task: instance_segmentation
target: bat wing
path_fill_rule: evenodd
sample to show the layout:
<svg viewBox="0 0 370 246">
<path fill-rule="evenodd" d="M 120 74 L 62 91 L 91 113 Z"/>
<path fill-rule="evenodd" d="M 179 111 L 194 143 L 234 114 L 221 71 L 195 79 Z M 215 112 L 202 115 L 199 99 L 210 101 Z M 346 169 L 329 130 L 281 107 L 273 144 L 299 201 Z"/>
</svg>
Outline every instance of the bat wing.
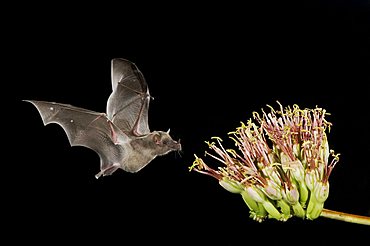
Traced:
<svg viewBox="0 0 370 246">
<path fill-rule="evenodd" d="M 148 87 L 144 77 L 135 64 L 125 59 L 118 58 L 116 59 L 112 59 L 111 66 L 112 92 L 107 103 L 107 116 L 114 124 L 124 132 L 137 136 L 144 135 L 150 133 L 148 122 L 148 112 L 150 96 Z"/>
<path fill-rule="evenodd" d="M 51 123 L 57 123 L 63 128 L 66 133 L 71 146 L 83 146 L 92 149 L 99 154 L 101 161 L 101 170 L 106 170 L 114 165 L 117 165 L 123 159 L 124 151 L 123 144 L 131 139 L 123 133 L 111 122 L 107 118 L 105 114 L 99 113 L 70 105 L 51 102 L 29 100 L 29 101 L 26 100 L 34 105 L 41 115 L 44 125 Z"/>
</svg>

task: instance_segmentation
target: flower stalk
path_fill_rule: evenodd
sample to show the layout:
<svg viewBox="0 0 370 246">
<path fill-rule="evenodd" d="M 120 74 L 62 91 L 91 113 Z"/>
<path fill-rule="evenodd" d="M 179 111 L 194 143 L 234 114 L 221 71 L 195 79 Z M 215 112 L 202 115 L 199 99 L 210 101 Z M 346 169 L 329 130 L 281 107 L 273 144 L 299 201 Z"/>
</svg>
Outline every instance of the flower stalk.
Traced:
<svg viewBox="0 0 370 246">
<path fill-rule="evenodd" d="M 354 223 L 369 224 L 370 218 L 342 213 L 324 209 L 324 204 L 329 195 L 329 178 L 335 166 L 339 160 L 339 155 L 329 148 L 327 133 L 333 125 L 324 118 L 328 114 L 325 109 L 317 107 L 313 109 L 302 109 L 297 105 L 285 108 L 279 103 L 279 110 L 274 110 L 271 106 L 268 113 L 262 110 L 262 114 L 253 113 L 253 120 L 249 119 L 246 124 L 242 122 L 236 130 L 228 133 L 230 139 L 234 142 L 235 148 L 224 148 L 222 139 L 218 137 L 211 138 L 211 142 L 206 142 L 211 151 L 204 154 L 223 164 L 216 169 L 208 166 L 203 159 L 195 155 L 195 160 L 189 169 L 215 178 L 224 189 L 235 194 L 240 194 L 250 211 L 250 217 L 259 222 L 270 218 L 285 221 L 294 216 L 304 219 L 314 220 L 320 216 Z"/>
<path fill-rule="evenodd" d="M 327 209 L 323 209 L 320 216 L 328 218 L 342 221 L 351 223 L 355 223 L 365 225 L 370 225 L 370 217 L 358 215 L 356 215 L 348 213 L 340 212 Z"/>
</svg>

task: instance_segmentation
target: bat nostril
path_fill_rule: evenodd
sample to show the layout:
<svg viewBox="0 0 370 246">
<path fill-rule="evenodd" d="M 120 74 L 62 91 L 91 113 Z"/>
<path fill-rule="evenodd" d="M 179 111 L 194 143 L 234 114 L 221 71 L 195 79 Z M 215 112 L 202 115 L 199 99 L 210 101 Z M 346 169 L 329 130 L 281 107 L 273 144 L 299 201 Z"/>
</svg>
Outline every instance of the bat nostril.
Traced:
<svg viewBox="0 0 370 246">
<path fill-rule="evenodd" d="M 179 141 L 176 146 L 176 147 L 178 150 L 182 150 L 182 146 Z"/>
</svg>

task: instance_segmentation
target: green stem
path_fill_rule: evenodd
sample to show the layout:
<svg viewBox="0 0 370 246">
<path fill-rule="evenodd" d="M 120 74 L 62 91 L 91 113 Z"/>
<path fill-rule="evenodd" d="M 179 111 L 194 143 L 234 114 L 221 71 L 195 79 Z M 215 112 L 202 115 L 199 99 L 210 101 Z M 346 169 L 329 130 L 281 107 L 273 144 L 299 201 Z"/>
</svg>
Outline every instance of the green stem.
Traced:
<svg viewBox="0 0 370 246">
<path fill-rule="evenodd" d="M 324 208 L 321 213 L 320 216 L 332 219 L 334 219 L 347 222 L 360 224 L 365 225 L 370 225 L 370 217 L 357 215 L 347 213 L 339 212 L 327 209 Z"/>
</svg>

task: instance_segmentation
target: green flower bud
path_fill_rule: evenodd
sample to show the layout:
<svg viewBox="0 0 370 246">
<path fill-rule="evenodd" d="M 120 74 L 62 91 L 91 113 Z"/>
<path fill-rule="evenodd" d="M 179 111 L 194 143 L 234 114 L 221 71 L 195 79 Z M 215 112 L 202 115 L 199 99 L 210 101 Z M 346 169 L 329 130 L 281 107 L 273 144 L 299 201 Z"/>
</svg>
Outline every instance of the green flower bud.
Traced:
<svg viewBox="0 0 370 246">
<path fill-rule="evenodd" d="M 278 200 L 282 199 L 281 188 L 281 187 L 274 182 L 268 179 L 267 182 L 267 186 L 266 184 L 263 188 L 262 186 L 261 189 L 270 199 L 274 200 Z"/>
<path fill-rule="evenodd" d="M 307 218 L 312 220 L 315 219 L 320 216 L 321 213 L 324 205 L 324 203 L 317 200 L 317 196 L 314 192 L 316 191 L 316 188 L 312 194 L 311 194 L 309 202 L 307 208 L 306 212 L 306 216 Z M 317 190 L 321 190 L 321 186 L 320 184 L 318 188 L 317 186 Z"/>
<path fill-rule="evenodd" d="M 311 191 L 313 191 L 316 183 L 318 182 L 319 178 L 316 170 L 312 169 L 308 169 L 305 175 L 305 181 L 307 188 Z"/>
<path fill-rule="evenodd" d="M 309 196 L 309 192 L 306 185 L 304 181 L 300 181 L 302 182 L 298 182 L 299 191 L 300 197 L 300 202 L 303 207 L 305 207 Z"/>
<path fill-rule="evenodd" d="M 314 190 L 313 193 L 314 194 L 317 201 L 321 203 L 324 203 L 328 197 L 329 195 L 329 184 L 328 182 L 324 183 L 322 182 L 318 182 L 316 185 Z"/>
<path fill-rule="evenodd" d="M 260 190 L 253 186 L 250 186 L 245 189 L 249 196 L 255 201 L 259 203 L 261 203 L 265 202 L 266 198 L 265 196 Z"/>
<path fill-rule="evenodd" d="M 268 213 L 269 218 L 273 218 L 279 220 L 280 220 L 284 217 L 282 215 L 271 202 L 266 200 L 263 204 L 262 202 L 263 207 L 265 208 Z"/>
<path fill-rule="evenodd" d="M 251 186 L 246 188 L 246 191 L 251 198 L 259 204 L 262 204 L 263 208 L 267 211 L 269 217 L 272 218 L 279 220 L 283 217 L 282 216 L 280 213 L 276 208 L 267 198 L 262 191 L 261 191 L 257 188 L 253 186 Z M 261 211 L 260 207 L 259 210 Z"/>
<path fill-rule="evenodd" d="M 255 211 L 250 211 L 250 218 L 254 219 L 255 221 L 262 222 L 266 217 L 268 213 L 267 212 L 261 203 L 258 203 L 258 209 L 255 213 Z"/>
<path fill-rule="evenodd" d="M 282 162 L 282 167 L 285 172 L 291 172 L 292 175 L 295 180 L 299 182 L 304 180 L 305 177 L 303 164 L 302 164 L 300 160 L 296 160 L 294 161 Z"/>
<path fill-rule="evenodd" d="M 244 201 L 248 207 L 251 211 L 258 212 L 259 210 L 259 208 L 257 202 L 254 200 L 252 198 L 249 194 L 248 192 L 244 191 L 242 191 L 241 194 Z"/>
<path fill-rule="evenodd" d="M 233 181 L 226 177 L 223 177 L 220 181 L 219 179 L 219 183 L 223 188 L 232 193 L 240 194 L 244 189 L 244 186 L 243 186 L 239 183 L 235 181 Z"/>
<path fill-rule="evenodd" d="M 278 200 L 277 202 L 277 206 L 280 208 L 282 213 L 283 213 L 284 217 L 288 217 L 287 218 L 291 217 L 290 207 L 288 203 L 283 200 Z"/>
<path fill-rule="evenodd" d="M 323 209 L 324 203 L 316 202 L 313 207 L 311 211 L 310 212 L 309 214 L 307 210 L 307 214 L 306 216 L 307 218 L 312 220 L 318 218 L 320 215 Z"/>
<path fill-rule="evenodd" d="M 306 211 L 308 219 L 310 216 L 310 215 L 315 207 L 317 202 L 315 196 L 311 194 L 310 197 Z"/>
<path fill-rule="evenodd" d="M 303 218 L 305 217 L 305 212 L 303 208 L 300 203 L 295 203 L 297 204 L 292 205 L 292 208 L 294 212 L 294 215 L 298 217 Z"/>
<path fill-rule="evenodd" d="M 267 166 L 263 166 L 260 168 L 262 173 L 267 177 L 280 186 L 281 184 L 280 176 L 275 166 L 277 165 L 281 165 L 278 163 L 272 163 L 271 165 Z"/>
<path fill-rule="evenodd" d="M 292 205 L 298 203 L 299 199 L 299 193 L 297 188 L 292 182 L 292 187 L 288 188 L 289 187 L 285 187 L 285 191 L 286 192 L 282 193 L 286 195 L 284 197 L 287 202 Z"/>
</svg>

